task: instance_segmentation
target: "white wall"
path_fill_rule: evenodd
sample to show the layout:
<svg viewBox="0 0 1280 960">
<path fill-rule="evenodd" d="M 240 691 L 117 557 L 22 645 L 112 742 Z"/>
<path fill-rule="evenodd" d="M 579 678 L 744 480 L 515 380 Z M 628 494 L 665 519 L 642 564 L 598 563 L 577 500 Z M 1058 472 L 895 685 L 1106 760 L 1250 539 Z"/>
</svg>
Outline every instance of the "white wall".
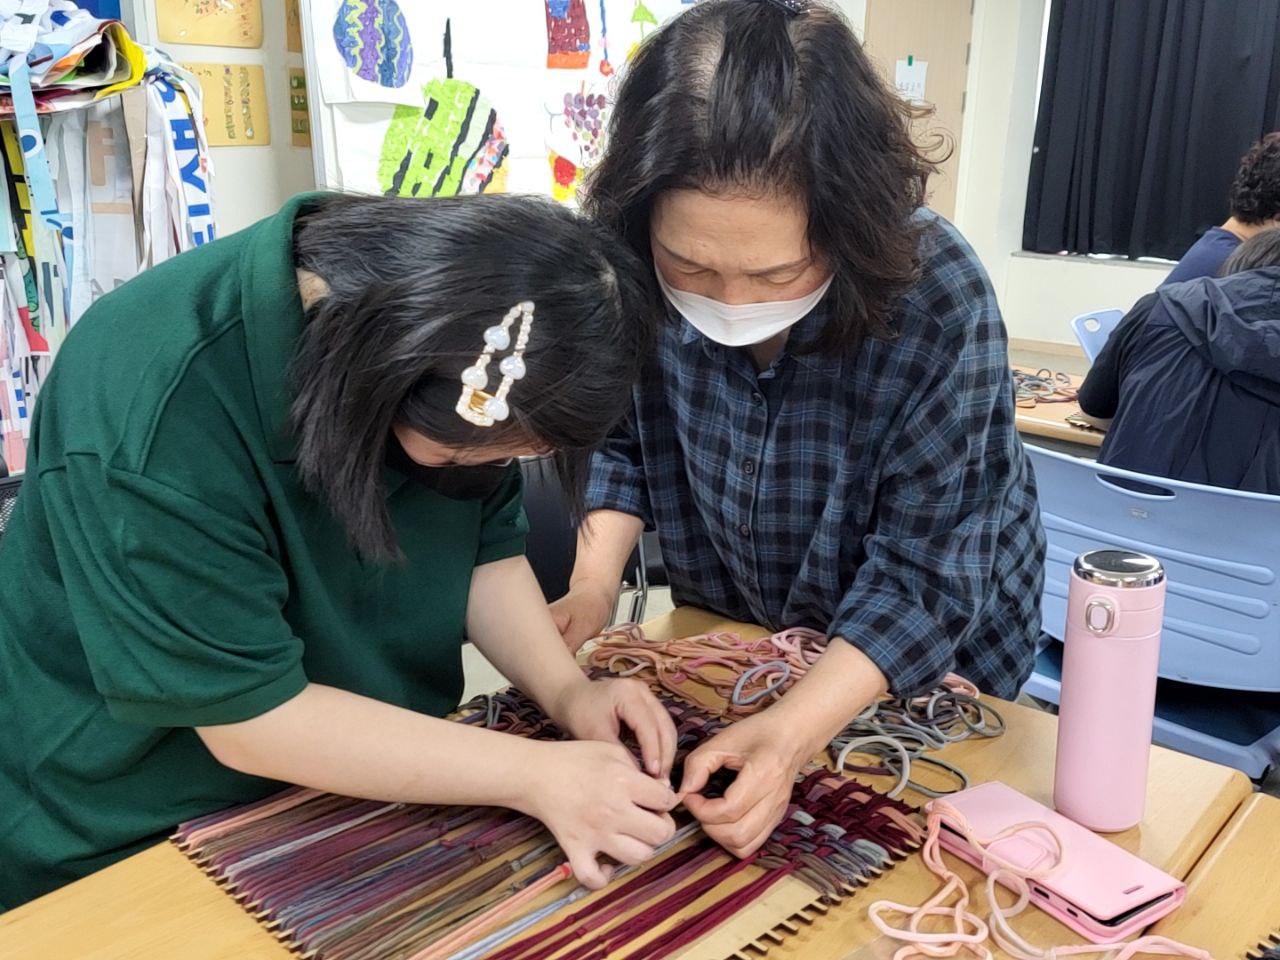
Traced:
<svg viewBox="0 0 1280 960">
<path fill-rule="evenodd" d="M 1011 337 L 1073 343 L 1068 323 L 1072 316 L 1103 307 L 1129 308 L 1138 298 L 1158 285 L 1171 267 L 1153 264 L 1020 254 L 1022 227 L 1034 132 L 1046 0 L 976 0 L 958 187 L 956 223 L 975 248 L 991 276 Z"/>
<path fill-rule="evenodd" d="M 214 202 L 216 223 L 220 236 L 234 232 L 274 212 L 290 195 L 315 188 L 310 148 L 292 147 L 290 109 L 287 68 L 303 66 L 302 54 L 287 53 L 283 2 L 263 0 L 263 43 L 259 50 L 156 42 L 155 0 L 140 0 L 132 6 L 146 18 L 146 24 L 126 21 L 141 41 L 162 47 L 176 61 L 245 64 L 258 64 L 264 67 L 270 131 L 270 146 L 212 147 L 210 156 L 214 169 Z M 315 86 L 314 78 L 308 78 L 309 86 Z"/>
<path fill-rule="evenodd" d="M 1101 262 L 1083 257 L 1059 257 L 1037 254 L 1018 254 L 1007 259 L 1001 306 L 1012 337 L 1024 339 L 1076 343 L 1068 325 L 1070 318 L 1092 311 L 1113 307 L 1128 310 L 1137 300 L 1157 287 L 1169 272 L 1169 267 L 1151 263 Z"/>
<path fill-rule="evenodd" d="M 860 39 L 864 36 L 867 7 L 867 0 L 838 0 L 835 4 L 849 21 L 854 31 Z"/>
</svg>

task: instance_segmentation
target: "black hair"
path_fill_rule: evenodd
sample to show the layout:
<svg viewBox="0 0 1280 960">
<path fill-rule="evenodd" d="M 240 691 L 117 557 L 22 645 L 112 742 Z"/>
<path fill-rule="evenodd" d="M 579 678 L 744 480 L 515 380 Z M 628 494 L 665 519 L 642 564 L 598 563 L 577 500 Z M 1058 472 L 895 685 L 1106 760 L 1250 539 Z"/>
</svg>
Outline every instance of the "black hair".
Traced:
<svg viewBox="0 0 1280 960">
<path fill-rule="evenodd" d="M 571 510 L 580 519 L 589 457 L 629 407 L 632 387 L 651 344 L 657 307 L 651 275 L 641 260 L 596 224 L 548 200 L 502 195 L 423 199 L 334 195 L 299 216 L 294 232 L 295 265 L 323 280 L 329 291 L 307 309 L 304 329 L 291 370 L 295 391 L 291 419 L 299 441 L 298 469 L 307 488 L 325 498 L 357 550 L 371 559 L 388 560 L 401 555 L 386 505 L 383 472 L 393 424 L 401 423 L 445 445 L 488 448 L 528 445 L 553 452 Z M 462 388 L 460 376 L 484 348 L 484 329 L 499 323 L 513 304 L 533 300 L 535 315 L 525 359 L 527 374 L 510 390 L 510 418 L 487 428 L 468 423 L 455 410 Z M 490 365 L 492 391 L 500 378 L 495 363 Z"/>
<path fill-rule="evenodd" d="M 1280 130 L 1266 135 L 1245 154 L 1232 184 L 1230 195 L 1230 214 L 1242 223 L 1254 225 L 1280 219 Z"/>
<path fill-rule="evenodd" d="M 673 188 L 795 196 L 807 207 L 809 241 L 832 269 L 831 320 L 818 339 L 798 349 L 827 350 L 853 348 L 866 334 L 889 335 L 888 317 L 896 300 L 918 279 L 920 231 L 911 216 L 925 202 L 927 182 L 935 167 L 911 138 L 910 123 L 929 112 L 903 101 L 883 83 L 846 21 L 834 11 L 810 0 L 797 15 L 770 0 L 702 0 L 644 41 L 623 75 L 611 117 L 606 154 L 587 177 L 584 208 L 624 238 L 652 266 L 649 231 L 652 206 L 659 195 Z"/>
<path fill-rule="evenodd" d="M 1236 248 L 1224 263 L 1219 275 L 1225 277 L 1235 273 L 1269 267 L 1280 266 L 1280 227 L 1263 229 Z"/>
</svg>

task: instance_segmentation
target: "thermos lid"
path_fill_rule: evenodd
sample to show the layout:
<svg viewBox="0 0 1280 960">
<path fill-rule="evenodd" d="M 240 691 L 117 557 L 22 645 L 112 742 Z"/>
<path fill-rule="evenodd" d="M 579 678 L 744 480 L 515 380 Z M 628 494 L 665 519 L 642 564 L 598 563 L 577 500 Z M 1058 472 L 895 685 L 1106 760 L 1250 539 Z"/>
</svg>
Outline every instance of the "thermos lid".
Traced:
<svg viewBox="0 0 1280 960">
<path fill-rule="evenodd" d="M 1130 588 L 1150 587 L 1160 584 L 1165 578 L 1163 567 L 1158 560 L 1145 554 L 1124 550 L 1109 549 L 1092 551 L 1079 556 L 1074 563 L 1074 572 L 1087 582 L 1109 587 Z"/>
</svg>

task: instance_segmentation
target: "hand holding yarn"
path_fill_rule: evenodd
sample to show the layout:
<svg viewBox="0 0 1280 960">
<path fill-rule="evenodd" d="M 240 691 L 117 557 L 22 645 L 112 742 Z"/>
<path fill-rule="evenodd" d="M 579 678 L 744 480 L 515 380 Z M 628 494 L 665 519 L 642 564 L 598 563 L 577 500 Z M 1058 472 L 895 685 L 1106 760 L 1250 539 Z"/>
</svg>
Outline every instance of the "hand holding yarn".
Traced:
<svg viewBox="0 0 1280 960">
<path fill-rule="evenodd" d="M 631 731 L 640 748 L 645 770 L 650 776 L 665 780 L 669 777 L 676 751 L 676 729 L 667 710 L 643 681 L 628 679 L 605 679 L 575 683 L 549 709 L 550 716 L 576 739 L 620 743 L 623 726 Z"/>
<path fill-rule="evenodd" d="M 764 713 L 739 720 L 700 745 L 685 760 L 683 782 L 678 786 L 685 807 L 701 822 L 706 833 L 736 856 L 747 857 L 761 846 L 786 813 L 796 775 L 813 752 L 790 735 L 786 727 Z M 711 799 L 701 795 L 710 777 L 722 768 L 737 771 L 737 776 L 722 797 Z"/>
<path fill-rule="evenodd" d="M 620 744 L 586 741 L 537 742 L 538 756 L 527 772 L 528 789 L 520 809 L 542 821 L 553 834 L 581 885 L 595 890 L 607 885 L 614 868 L 598 863 L 601 854 L 625 865 L 638 865 L 653 856 L 656 848 L 674 836 L 675 824 L 668 812 L 676 805 L 676 797 L 669 785 L 638 770 L 630 752 Z"/>
</svg>

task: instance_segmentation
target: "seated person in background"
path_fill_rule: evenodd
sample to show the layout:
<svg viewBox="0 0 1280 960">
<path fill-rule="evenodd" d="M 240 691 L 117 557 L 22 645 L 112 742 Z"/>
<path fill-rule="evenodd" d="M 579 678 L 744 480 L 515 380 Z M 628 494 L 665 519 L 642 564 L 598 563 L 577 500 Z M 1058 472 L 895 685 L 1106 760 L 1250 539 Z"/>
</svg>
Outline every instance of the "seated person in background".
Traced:
<svg viewBox="0 0 1280 960">
<path fill-rule="evenodd" d="M 1203 279 L 1156 291 L 1139 301 L 1111 335 L 1078 393 L 1085 416 L 1100 422 L 1114 418 L 1100 453 L 1099 462 L 1138 472 L 1197 483 L 1280 495 L 1280 227 L 1261 232 L 1240 246 L 1227 261 L 1222 279 Z"/>
<path fill-rule="evenodd" d="M 1222 226 L 1210 228 L 1193 244 L 1161 285 L 1165 286 L 1199 278 L 1219 276 L 1224 262 L 1240 244 L 1266 228 L 1280 226 L 1280 131 L 1268 134 L 1253 146 L 1243 158 L 1230 190 L 1230 216 Z"/>
</svg>

